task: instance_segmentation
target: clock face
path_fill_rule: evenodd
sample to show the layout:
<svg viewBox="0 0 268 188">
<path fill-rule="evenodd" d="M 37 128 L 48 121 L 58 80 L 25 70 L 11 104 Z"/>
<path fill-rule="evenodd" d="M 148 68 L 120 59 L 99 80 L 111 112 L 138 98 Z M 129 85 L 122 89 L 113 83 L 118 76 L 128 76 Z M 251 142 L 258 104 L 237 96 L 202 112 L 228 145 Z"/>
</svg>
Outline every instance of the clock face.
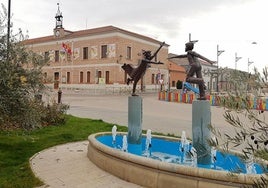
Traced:
<svg viewBox="0 0 268 188">
<path fill-rule="evenodd" d="M 57 30 L 55 34 L 57 36 L 61 35 L 59 34 L 61 33 Z"/>
</svg>

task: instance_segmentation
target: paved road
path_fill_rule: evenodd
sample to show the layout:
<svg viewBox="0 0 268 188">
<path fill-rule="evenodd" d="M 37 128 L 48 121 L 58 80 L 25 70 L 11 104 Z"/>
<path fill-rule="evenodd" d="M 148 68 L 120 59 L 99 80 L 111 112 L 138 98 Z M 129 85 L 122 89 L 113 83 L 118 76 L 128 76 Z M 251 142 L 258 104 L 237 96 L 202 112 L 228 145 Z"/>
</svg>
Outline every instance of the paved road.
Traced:
<svg viewBox="0 0 268 188">
<path fill-rule="evenodd" d="M 188 137 L 191 137 L 192 108 L 191 104 L 178 103 L 162 101 L 158 100 L 158 94 L 142 94 L 143 102 L 143 129 L 150 129 L 154 132 L 159 132 L 163 133 L 168 134 L 180 135 L 183 130 L 185 130 Z M 128 122 L 128 95 L 106 96 L 94 96 L 81 93 L 63 93 L 62 102 L 70 105 L 70 109 L 67 113 L 80 117 L 85 117 L 95 119 L 101 119 L 107 122 L 127 126 Z M 228 131 L 228 127 L 222 115 L 225 109 L 216 107 L 211 107 L 212 119 L 212 124 L 219 128 L 223 131 Z"/>
</svg>

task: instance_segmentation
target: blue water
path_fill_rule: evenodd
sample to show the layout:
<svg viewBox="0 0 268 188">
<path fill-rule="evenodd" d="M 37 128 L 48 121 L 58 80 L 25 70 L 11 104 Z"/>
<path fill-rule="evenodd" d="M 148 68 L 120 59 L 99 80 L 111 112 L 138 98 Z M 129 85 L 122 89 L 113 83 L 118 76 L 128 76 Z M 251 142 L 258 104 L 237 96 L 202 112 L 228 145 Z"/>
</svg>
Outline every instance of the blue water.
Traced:
<svg viewBox="0 0 268 188">
<path fill-rule="evenodd" d="M 162 157 L 165 162 L 179 163 L 178 157 L 181 156 L 180 146 L 180 142 L 173 141 L 157 138 L 152 137 L 151 142 L 152 147 L 150 149 L 151 154 L 153 159 L 161 160 Z M 238 157 L 234 155 L 230 154 L 224 154 L 218 151 L 217 150 L 216 157 L 216 162 L 212 165 L 198 165 L 198 167 L 203 168 L 221 170 L 237 173 L 246 173 L 246 166 L 242 160 Z M 95 138 L 100 142 L 109 147 L 114 148 L 120 149 L 122 146 L 122 135 L 117 135 L 115 144 L 112 143 L 112 135 L 103 135 Z M 254 167 L 256 171 L 256 174 L 262 174 L 268 171 L 267 167 L 263 168 L 260 164 L 254 163 Z M 145 149 L 145 143 L 146 139 L 144 136 L 142 139 L 141 150 L 144 151 Z M 127 152 L 138 155 L 142 155 L 140 152 L 135 152 L 136 148 L 129 151 Z M 157 155 L 159 157 L 153 157 Z"/>
</svg>

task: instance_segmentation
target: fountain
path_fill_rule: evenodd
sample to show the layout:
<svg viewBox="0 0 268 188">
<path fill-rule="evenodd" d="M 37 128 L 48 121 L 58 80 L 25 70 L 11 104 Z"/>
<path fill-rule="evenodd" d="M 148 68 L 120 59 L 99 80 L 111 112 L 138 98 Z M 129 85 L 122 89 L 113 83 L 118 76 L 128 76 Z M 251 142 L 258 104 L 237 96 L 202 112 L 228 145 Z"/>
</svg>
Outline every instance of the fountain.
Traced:
<svg viewBox="0 0 268 188">
<path fill-rule="evenodd" d="M 123 139 L 122 144 L 123 142 L 122 147 L 122 151 L 127 152 L 128 150 L 127 136 L 125 135 L 124 134 Z"/>
<path fill-rule="evenodd" d="M 112 133 L 108 132 L 93 134 L 88 137 L 89 142 L 88 149 L 88 158 L 100 168 L 124 180 L 130 182 L 146 187 L 156 187 L 160 188 L 171 187 L 202 188 L 208 187 L 227 188 L 232 188 L 246 186 L 252 186 L 257 180 L 261 180 L 264 172 L 267 172 L 267 166 L 263 169 L 251 160 L 244 164 L 235 154 L 224 154 L 209 145 L 208 140 L 215 139 L 211 137 L 211 131 L 208 129 L 211 124 L 211 113 L 209 101 L 203 100 L 202 96 L 199 101 L 193 101 L 192 108 L 192 142 L 188 141 L 185 132 L 182 132 L 180 143 L 177 138 L 162 136 L 151 135 L 151 130 L 148 130 L 146 135 L 142 135 L 142 97 L 135 95 L 135 87 L 131 96 L 128 97 L 128 133 L 117 133 L 114 127 Z M 143 62 L 145 66 L 134 69 L 130 66 L 125 65 L 125 69 L 128 70 L 129 75 L 134 77 L 136 83 L 144 73 L 146 69 L 146 63 L 152 63 L 150 58 Z M 123 140 L 121 146 L 115 148 L 116 143 L 120 143 L 117 139 Z M 268 165 L 267 161 L 259 161 L 263 164 Z"/>
<path fill-rule="evenodd" d="M 145 152 L 141 155 L 134 154 L 129 151 L 123 152 L 125 147 L 123 141 L 121 146 L 119 146 L 115 149 L 112 144 L 112 137 L 110 132 L 104 132 L 91 135 L 89 137 L 88 156 L 92 162 L 104 170 L 127 181 L 147 187 L 170 187 L 177 185 L 188 187 L 220 187 L 224 188 L 231 187 L 239 187 L 252 184 L 256 180 L 261 178 L 263 168 L 255 163 L 251 163 L 251 167 L 247 167 L 247 162 L 244 166 L 236 155 L 229 155 L 223 154 L 218 151 L 216 152 L 217 158 L 216 162 L 212 166 L 208 165 L 202 165 L 198 164 L 195 166 L 185 161 L 184 164 L 180 161 L 180 153 L 178 153 L 178 147 L 181 147 L 178 139 L 169 137 L 152 135 L 151 142 L 150 155 L 144 155 L 146 152 L 146 145 L 147 135 L 142 135 L 142 147 Z M 120 140 L 126 140 L 127 133 L 118 132 L 117 143 L 120 143 Z M 251 173 L 247 170 L 254 166 L 255 172 Z M 189 143 L 189 147 L 193 153 L 193 148 Z M 240 169 L 239 173 L 235 172 Z"/>
<path fill-rule="evenodd" d="M 249 159 L 245 161 L 246 168 L 246 172 L 249 174 L 256 174 L 256 169 L 255 164 L 253 158 L 253 157 L 254 156 L 250 155 Z"/>
<path fill-rule="evenodd" d="M 246 185 L 250 186 L 257 180 L 261 179 L 263 174 L 267 167 L 264 169 L 259 165 L 255 163 L 252 158 L 245 163 L 233 154 L 224 154 L 207 144 L 208 139 L 216 141 L 216 138 L 210 136 L 210 132 L 203 132 L 208 130 L 205 125 L 210 123 L 210 112 L 206 101 L 197 101 L 202 103 L 193 112 L 193 141 L 191 142 L 187 139 L 185 131 L 182 130 L 181 139 L 152 135 L 151 130 L 147 130 L 147 133 L 143 135 L 141 130 L 142 124 L 142 98 L 138 96 L 129 96 L 128 133 L 116 132 L 116 126 L 113 126 L 112 132 L 94 134 L 89 136 L 88 155 L 89 159 L 99 167 L 108 172 L 124 180 L 146 187 L 172 187 L 177 186 L 181 187 L 200 188 L 208 187 L 227 188 L 241 187 Z M 118 143 L 122 143 L 122 145 L 115 145 Z M 268 163 L 261 161 L 267 165 Z"/>
<path fill-rule="evenodd" d="M 146 135 L 143 135 L 142 140 L 142 144 L 143 152 L 141 156 L 148 158 L 165 162 L 177 164 L 181 164 L 187 166 L 198 167 L 208 169 L 223 170 L 231 172 L 235 172 L 240 171 L 240 173 L 249 174 L 259 174 L 263 172 L 259 164 L 255 163 L 252 155 L 244 164 L 242 159 L 232 154 L 223 153 L 214 149 L 211 152 L 212 158 L 211 165 L 203 165 L 197 163 L 197 156 L 196 151 L 189 140 L 187 140 L 186 133 L 185 131 L 182 131 L 182 135 L 179 142 L 158 139 L 155 135 L 152 139 L 151 129 L 148 129 Z M 123 151 L 128 153 L 127 135 L 121 132 L 117 138 L 117 142 L 121 142 L 118 140 L 122 140 L 122 145 L 117 145 L 115 149 Z M 111 141 L 111 135 L 104 135 L 102 136 L 98 136 L 96 139 L 103 144 L 107 145 L 106 146 L 114 148 L 114 144 L 114 140 Z M 156 147 L 152 148 L 152 141 Z M 176 149 L 179 145 L 179 152 L 176 151 Z M 217 155 L 220 159 L 220 161 L 217 161 Z M 212 140 L 215 140 L 214 136 Z M 228 163 L 230 164 L 225 164 L 225 162 Z M 138 154 L 132 153 L 136 155 Z"/>
<path fill-rule="evenodd" d="M 112 134 L 113 142 L 112 142 L 114 147 L 116 147 L 116 137 L 117 131 L 117 127 L 115 124 L 112 129 Z"/>
<path fill-rule="evenodd" d="M 214 169 L 216 169 L 216 163 L 217 159 L 216 155 L 217 151 L 215 147 L 212 147 L 211 150 L 211 157 L 212 155 L 211 160 L 211 164 L 212 164 Z M 213 135 L 212 140 L 215 144 L 216 142 L 216 137 L 214 136 Z"/>
<path fill-rule="evenodd" d="M 145 147 L 144 156 L 149 157 L 151 156 L 151 149 L 152 145 L 151 144 L 151 138 L 152 138 L 151 134 L 151 130 L 149 129 L 148 128 L 146 135 L 146 140 Z"/>
<path fill-rule="evenodd" d="M 189 141 L 187 140 L 185 131 L 182 131 L 181 140 L 181 145 L 180 149 L 181 153 L 181 163 L 184 163 L 185 161 L 185 156 L 188 151 L 189 151 Z"/>
<path fill-rule="evenodd" d="M 141 134 L 142 112 L 141 106 L 142 102 L 141 98 L 135 98 L 138 96 L 132 96 L 136 99 L 130 99 L 129 105 L 138 107 L 135 112 L 133 108 L 129 107 L 129 121 L 130 128 L 128 133 L 116 132 L 116 126 L 113 126 L 112 133 L 108 132 L 94 134 L 89 136 L 88 155 L 89 159 L 102 169 L 124 180 L 146 187 L 171 187 L 177 185 L 181 187 L 199 188 L 204 187 L 215 187 L 220 188 L 237 187 L 241 187 L 245 185 L 252 185 L 257 180 L 261 180 L 263 171 L 260 165 L 254 163 L 252 158 L 244 164 L 237 156 L 230 154 L 222 154 L 212 146 L 208 154 L 203 152 L 208 149 L 198 148 L 202 158 L 209 156 L 210 163 L 206 164 L 198 162 L 200 155 L 192 142 L 187 139 L 185 131 L 182 130 L 181 139 L 173 138 L 169 137 L 152 135 L 151 130 L 147 130 L 146 136 Z M 212 140 L 216 141 L 216 137 L 212 137 Z M 116 143 L 122 143 L 122 145 L 116 145 Z M 197 147 L 201 147 L 197 143 Z M 267 166 L 268 163 L 264 162 Z"/>
<path fill-rule="evenodd" d="M 195 167 L 197 166 L 197 156 L 195 148 L 192 145 L 189 141 L 186 136 L 186 132 L 184 131 L 183 130 L 181 135 L 180 150 L 180 163 L 183 164 Z"/>
<path fill-rule="evenodd" d="M 200 143 L 205 142 L 209 138 L 216 141 L 215 137 L 210 138 L 210 133 L 203 133 L 207 130 L 204 124 L 210 122 L 208 117 L 210 113 L 200 116 L 200 112 L 193 110 L 193 113 L 199 113 L 192 121 L 198 125 L 193 125 L 193 141 L 191 142 L 187 139 L 185 131 L 182 130 L 181 139 L 152 135 L 151 130 L 147 130 L 146 135 L 141 133 L 142 117 L 142 99 L 136 95 L 129 98 L 129 128 L 128 133 L 116 132 L 116 127 L 112 127 L 112 132 L 106 132 L 94 134 L 89 136 L 88 154 L 89 159 L 99 167 L 108 172 L 124 180 L 146 187 L 175 187 L 173 186 L 196 188 L 212 187 L 227 188 L 241 187 L 246 185 L 250 186 L 257 180 L 261 179 L 263 174 L 267 167 L 264 169 L 251 158 L 245 163 L 233 154 L 224 154 L 210 146 L 204 146 Z M 206 109 L 208 105 L 202 102 L 205 106 L 196 108 Z M 259 161 L 264 164 L 268 164 L 266 161 Z M 122 143 L 122 145 L 116 145 L 116 143 Z"/>
</svg>

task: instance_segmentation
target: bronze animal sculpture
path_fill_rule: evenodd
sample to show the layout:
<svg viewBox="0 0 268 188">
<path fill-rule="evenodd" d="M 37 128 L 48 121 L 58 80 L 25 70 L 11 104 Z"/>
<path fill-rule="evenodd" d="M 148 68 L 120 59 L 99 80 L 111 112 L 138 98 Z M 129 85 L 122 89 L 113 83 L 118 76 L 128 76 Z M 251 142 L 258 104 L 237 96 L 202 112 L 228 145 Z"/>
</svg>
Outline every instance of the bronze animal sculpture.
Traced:
<svg viewBox="0 0 268 188">
<path fill-rule="evenodd" d="M 127 84 L 128 86 L 131 81 L 134 81 L 133 86 L 132 92 L 132 96 L 137 96 L 135 92 L 136 92 L 136 86 L 138 82 L 143 76 L 145 74 L 146 70 L 150 65 L 151 64 L 164 64 L 161 62 L 156 62 L 151 61 L 154 57 L 155 59 L 158 52 L 159 52 L 161 48 L 165 45 L 165 42 L 164 42 L 160 44 L 160 46 L 153 55 L 151 55 L 151 51 L 147 51 L 143 50 L 143 55 L 144 59 L 141 60 L 140 64 L 135 68 L 131 66 L 133 65 L 128 64 L 124 64 L 122 67 L 127 74 L 128 74 L 130 78 L 127 79 Z"/>
<path fill-rule="evenodd" d="M 172 57 L 171 57 L 167 59 L 178 58 L 187 58 L 189 62 L 190 68 L 187 72 L 186 78 L 186 82 L 198 84 L 199 88 L 199 96 L 198 100 L 206 100 L 205 91 L 205 84 L 203 79 L 201 70 L 202 70 L 201 64 L 198 59 L 199 58 L 204 60 L 212 64 L 216 62 L 210 60 L 199 54 L 193 51 L 192 51 L 194 47 L 194 43 L 193 42 L 189 42 L 185 44 L 185 52 L 187 52 L 187 54 L 179 55 Z M 194 77 L 194 74 L 196 74 L 196 77 Z"/>
</svg>

